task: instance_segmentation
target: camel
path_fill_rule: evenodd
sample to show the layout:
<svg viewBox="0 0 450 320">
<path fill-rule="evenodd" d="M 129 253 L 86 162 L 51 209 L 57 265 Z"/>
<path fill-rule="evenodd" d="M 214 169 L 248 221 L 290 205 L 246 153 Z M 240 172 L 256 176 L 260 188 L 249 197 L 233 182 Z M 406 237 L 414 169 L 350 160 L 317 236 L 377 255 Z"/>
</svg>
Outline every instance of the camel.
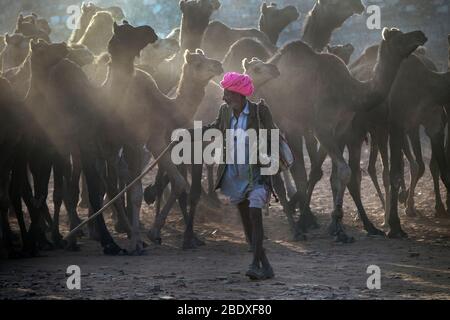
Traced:
<svg viewBox="0 0 450 320">
<path fill-rule="evenodd" d="M 35 15 L 32 15 L 25 17 L 21 14 L 20 14 L 17 20 L 16 27 L 14 33 L 19 33 L 25 36 L 39 38 L 44 40 L 49 43 L 51 42 L 49 36 L 51 29 L 45 26 L 46 21 L 43 19 L 37 19 Z"/>
<path fill-rule="evenodd" d="M 171 58 L 180 51 L 178 40 L 170 38 L 166 38 L 164 39 L 159 39 L 154 43 L 149 45 L 143 49 L 140 58 L 139 62 L 138 67 L 151 74 L 155 74 L 155 71 L 162 62 L 167 59 L 171 59 Z"/>
<path fill-rule="evenodd" d="M 332 216 L 332 222 L 329 229 L 330 233 L 336 236 L 336 240 L 346 242 L 353 240 L 346 235 L 342 225 L 342 208 L 343 194 L 351 176 L 351 172 L 342 155 L 344 135 L 355 115 L 359 112 L 372 108 L 382 102 L 389 92 L 390 86 L 394 80 L 396 72 L 405 58 L 426 41 L 426 37 L 419 31 L 405 34 L 395 30 L 383 29 L 383 41 L 379 51 L 379 56 L 374 78 L 367 82 L 361 82 L 352 77 L 342 60 L 330 54 L 318 54 L 300 40 L 287 45 L 268 61 L 277 65 L 281 74 L 276 80 L 267 82 L 261 89 L 261 95 L 269 105 L 277 105 L 281 106 L 272 110 L 275 121 L 286 134 L 291 146 L 296 154 L 302 154 L 301 145 L 298 141 L 298 137 L 305 134 L 300 130 L 312 130 L 324 150 L 331 156 L 334 168 L 331 180 L 332 184 L 334 209 Z M 379 234 L 379 230 L 368 220 L 367 216 L 363 216 L 364 228 L 371 234 Z M 300 191 L 293 198 L 301 201 L 300 209 L 305 208 L 301 202 L 306 202 Z M 343 88 L 338 91 L 324 91 L 320 88 Z M 299 90 L 299 88 L 317 88 L 314 90 Z M 301 230 L 301 219 L 297 227 Z M 295 178 L 296 172 L 296 164 L 293 171 Z M 284 114 L 291 114 L 285 118 Z M 296 94 L 299 98 L 295 99 Z"/>
<path fill-rule="evenodd" d="M 342 59 L 345 64 L 348 65 L 351 57 L 355 49 L 352 44 L 348 44 L 344 45 L 340 45 L 332 46 L 327 45 L 327 51 L 332 54 Z"/>
<path fill-rule="evenodd" d="M 14 35 L 5 34 L 5 41 L 6 45 L 1 55 L 1 71 L 4 72 L 10 69 L 18 66 L 23 63 L 23 62 L 28 55 L 29 49 L 29 43 L 34 37 L 28 37 L 21 34 L 12 34 Z"/>
<path fill-rule="evenodd" d="M 88 3 L 82 3 L 81 8 L 81 16 L 79 22 L 79 28 L 73 30 L 68 43 L 71 44 L 78 43 L 82 37 L 85 33 L 90 23 L 92 18 L 97 12 L 102 11 L 106 11 L 110 13 L 114 19 L 114 21 L 120 21 L 124 19 L 125 15 L 123 11 L 120 7 L 115 6 L 106 8 L 101 8 L 90 2 Z"/>
<path fill-rule="evenodd" d="M 181 12 L 181 18 L 179 38 L 179 45 L 180 49 L 178 54 L 171 59 L 166 60 L 159 65 L 153 76 L 162 92 L 166 94 L 178 84 L 181 67 L 183 63 L 183 54 L 186 49 L 193 51 L 201 47 L 201 43 L 204 32 L 208 25 L 212 14 L 220 8 L 220 2 L 217 0 L 180 0 L 179 5 Z"/>
<path fill-rule="evenodd" d="M 412 163 L 412 179 L 407 205 L 407 212 L 411 215 L 415 215 L 414 202 L 414 189 L 418 179 L 424 173 L 423 162 L 421 158 L 420 139 L 418 135 L 418 128 L 421 123 L 425 126 L 427 134 L 431 138 L 432 158 L 430 165 L 434 177 L 439 174 L 449 194 L 450 188 L 450 179 L 447 160 L 445 154 L 444 145 L 445 136 L 443 124 L 443 106 L 449 103 L 450 73 L 439 73 L 433 70 L 417 56 L 411 56 L 404 64 L 395 83 L 395 87 L 389 98 L 389 129 L 391 160 L 390 173 L 390 184 L 391 188 L 390 209 L 388 219 L 389 226 L 391 230 L 390 237 L 403 237 L 407 234 L 401 229 L 398 214 L 398 196 L 399 182 L 402 176 L 401 154 L 402 149 L 408 157 L 408 148 L 405 134 L 416 135 L 416 143 L 412 143 L 414 155 L 419 166 L 418 168 Z M 438 216 L 448 216 L 443 205 L 439 194 L 436 194 L 436 208 Z M 435 178 L 435 191 L 439 192 L 438 183 Z M 406 114 L 403 108 L 408 108 L 408 113 Z M 406 95 L 405 90 L 412 90 Z M 419 172 L 413 172 L 414 168 Z"/>
<path fill-rule="evenodd" d="M 26 22 L 31 23 L 36 25 L 38 29 L 42 31 L 49 36 L 51 36 L 50 35 L 52 31 L 47 20 L 43 18 L 41 18 L 36 14 L 32 12 L 31 14 L 23 17 L 23 21 Z"/>
<path fill-rule="evenodd" d="M 208 55 L 215 59 L 222 60 L 232 44 L 242 38 L 256 38 L 265 46 L 271 49 L 271 51 L 276 51 L 276 43 L 281 32 L 292 22 L 298 19 L 299 15 L 297 9 L 293 6 L 288 6 L 281 9 L 277 8 L 276 4 L 267 5 L 265 2 L 261 5 L 261 11 L 259 23 L 259 30 L 254 28 L 232 28 L 218 21 L 214 21 L 210 23 L 205 31 L 202 42 L 202 47 Z"/>
<path fill-rule="evenodd" d="M 309 44 L 315 51 L 319 52 L 323 51 L 326 46 L 330 41 L 333 31 L 341 27 L 346 20 L 355 14 L 361 14 L 364 12 L 365 8 L 361 1 L 362 0 L 345 0 L 341 1 L 329 0 L 318 0 L 311 11 L 308 14 L 305 24 L 302 39 L 305 43 Z"/>
<path fill-rule="evenodd" d="M 77 44 L 86 46 L 90 51 L 97 55 L 107 51 L 107 45 L 109 41 L 112 36 L 112 27 L 114 20 L 112 14 L 107 11 L 99 11 L 94 14 L 89 23 L 87 27 L 85 32 L 77 43 Z"/>
<path fill-rule="evenodd" d="M 0 109 L 2 114 L 0 128 L 0 249 L 6 257 L 12 257 L 16 254 L 13 251 L 13 241 L 12 232 L 9 226 L 8 215 L 8 210 L 11 205 L 11 200 L 9 196 L 9 187 L 11 179 L 11 174 L 14 164 L 14 157 L 16 149 L 23 137 L 26 124 L 23 115 L 24 107 L 21 100 L 14 92 L 12 87 L 6 79 L 0 77 Z M 24 221 L 18 217 L 22 233 L 22 237 L 24 237 L 25 227 Z"/>
<path fill-rule="evenodd" d="M 134 59 L 145 46 L 158 39 L 150 27 L 134 27 L 125 22 L 122 26 L 114 24 L 114 34 L 109 44 L 109 52 L 111 56 L 111 68 L 105 88 L 115 103 L 115 113 L 122 123 L 121 139 L 124 152 L 124 158 L 128 166 L 129 179 L 136 177 L 142 169 L 142 146 L 146 144 L 154 155 L 158 155 L 168 143 L 171 134 L 174 129 L 188 126 L 197 107 L 203 98 L 205 88 L 211 78 L 223 72 L 220 62 L 208 58 L 199 50 L 192 54 L 188 49 L 184 54 L 184 64 L 175 98 L 169 98 L 161 92 L 153 79 L 146 73 L 134 67 Z M 187 183 L 167 154 L 159 164 L 161 169 L 168 174 L 171 185 L 171 193 L 168 200 L 149 233 L 150 240 L 160 239 L 160 230 L 174 202 L 184 193 L 183 199 L 186 203 Z M 131 251 L 138 253 L 142 250 L 142 241 L 139 235 L 139 213 L 142 200 L 142 184 L 137 184 L 132 188 L 127 196 L 130 201 L 132 220 Z M 191 190 L 191 213 L 183 212 L 186 219 L 186 229 L 184 237 L 183 248 L 195 247 L 196 243 L 193 227 L 194 214 L 192 201 L 195 201 L 195 190 Z M 161 122 L 166 124 L 161 131 Z"/>
</svg>

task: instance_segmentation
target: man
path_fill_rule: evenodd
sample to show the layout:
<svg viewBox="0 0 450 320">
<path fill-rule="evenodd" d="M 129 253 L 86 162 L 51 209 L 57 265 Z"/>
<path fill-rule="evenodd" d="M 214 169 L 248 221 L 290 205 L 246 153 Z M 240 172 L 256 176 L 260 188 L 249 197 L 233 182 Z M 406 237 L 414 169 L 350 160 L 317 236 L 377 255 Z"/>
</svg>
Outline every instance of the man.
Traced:
<svg viewBox="0 0 450 320">
<path fill-rule="evenodd" d="M 246 275 L 253 280 L 261 280 L 273 278 L 274 273 L 263 248 L 263 239 L 264 235 L 262 217 L 262 209 L 270 199 L 270 176 L 261 176 L 260 165 L 249 164 L 249 139 L 245 138 L 245 151 L 239 143 L 234 143 L 234 159 L 245 152 L 245 161 L 242 165 L 235 161 L 231 164 L 221 163 L 218 169 L 216 189 L 220 188 L 223 193 L 229 198 L 231 203 L 237 205 L 242 221 L 246 237 L 253 251 L 253 260 Z M 258 129 L 275 129 L 270 111 L 263 103 L 256 104 L 246 99 L 254 93 L 253 80 L 247 75 L 232 72 L 226 73 L 220 84 L 224 90 L 223 99 L 227 103 L 221 106 L 217 120 L 203 129 L 214 128 L 222 131 L 223 136 L 227 138 L 226 129 L 247 131 L 253 128 L 258 134 Z M 236 131 L 229 136 L 238 141 Z M 226 155 L 226 145 L 224 141 L 222 156 Z M 270 147 L 270 134 L 266 145 Z"/>
</svg>

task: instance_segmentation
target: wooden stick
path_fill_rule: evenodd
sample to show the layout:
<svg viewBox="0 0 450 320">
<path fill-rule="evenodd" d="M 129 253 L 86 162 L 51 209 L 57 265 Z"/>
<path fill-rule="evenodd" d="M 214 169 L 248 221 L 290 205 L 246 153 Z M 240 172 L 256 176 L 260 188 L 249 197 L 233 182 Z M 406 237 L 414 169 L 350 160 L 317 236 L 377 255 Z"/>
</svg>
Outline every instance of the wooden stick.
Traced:
<svg viewBox="0 0 450 320">
<path fill-rule="evenodd" d="M 89 222 L 91 221 L 100 214 L 101 214 L 108 208 L 127 191 L 134 185 L 138 182 L 150 171 L 154 168 L 161 159 L 178 141 L 175 140 L 170 143 L 152 163 L 136 178 L 121 191 L 112 199 L 107 203 L 99 210 L 87 219 L 81 223 L 75 228 L 69 232 L 69 234 L 64 237 L 64 240 L 68 240 L 71 237 L 80 229 Z"/>
</svg>

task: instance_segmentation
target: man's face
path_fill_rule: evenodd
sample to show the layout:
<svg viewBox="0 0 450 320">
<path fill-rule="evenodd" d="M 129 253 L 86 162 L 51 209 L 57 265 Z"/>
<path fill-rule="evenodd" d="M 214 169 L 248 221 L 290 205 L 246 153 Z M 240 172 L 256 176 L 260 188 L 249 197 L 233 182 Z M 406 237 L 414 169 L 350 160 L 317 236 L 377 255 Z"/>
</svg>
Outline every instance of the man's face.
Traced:
<svg viewBox="0 0 450 320">
<path fill-rule="evenodd" d="M 225 89 L 224 92 L 223 96 L 223 100 L 231 107 L 235 110 L 237 111 L 241 111 L 245 97 L 238 93 Z"/>
</svg>

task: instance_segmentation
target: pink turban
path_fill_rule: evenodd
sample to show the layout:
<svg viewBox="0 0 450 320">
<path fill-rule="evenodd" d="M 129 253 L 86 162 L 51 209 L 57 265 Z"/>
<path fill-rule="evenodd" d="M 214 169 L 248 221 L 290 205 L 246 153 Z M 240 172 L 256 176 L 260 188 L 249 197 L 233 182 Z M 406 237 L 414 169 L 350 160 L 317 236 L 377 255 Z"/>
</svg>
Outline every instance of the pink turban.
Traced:
<svg viewBox="0 0 450 320">
<path fill-rule="evenodd" d="M 220 83 L 221 87 L 230 91 L 236 92 L 244 96 L 251 96 L 254 91 L 254 87 L 253 82 L 250 76 L 244 74 L 240 74 L 235 72 L 227 72 L 224 77 Z"/>
</svg>

